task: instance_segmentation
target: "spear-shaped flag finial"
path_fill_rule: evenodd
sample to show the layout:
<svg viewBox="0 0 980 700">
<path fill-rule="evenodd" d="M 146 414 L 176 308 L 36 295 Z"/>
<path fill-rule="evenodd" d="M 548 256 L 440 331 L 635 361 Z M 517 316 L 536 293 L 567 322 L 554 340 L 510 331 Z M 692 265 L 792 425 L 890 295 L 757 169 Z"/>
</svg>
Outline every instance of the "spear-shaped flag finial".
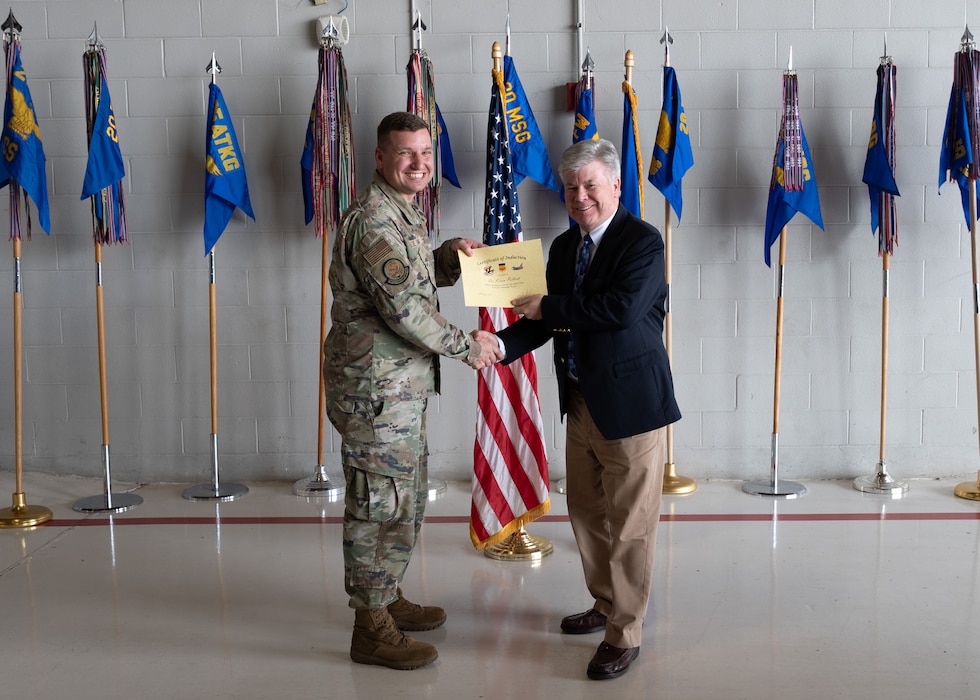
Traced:
<svg viewBox="0 0 980 700">
<path fill-rule="evenodd" d="M 664 49 L 665 61 L 664 65 L 670 65 L 669 60 L 669 47 L 673 42 L 673 37 L 669 33 L 669 29 L 665 24 L 665 30 L 663 35 L 659 41 L 660 44 L 664 45 Z"/>
<path fill-rule="evenodd" d="M 222 70 L 216 59 L 215 53 L 212 51 L 212 57 L 211 61 L 206 68 L 206 72 L 212 76 L 212 82 L 216 82 L 216 77 Z"/>
<path fill-rule="evenodd" d="M 0 25 L 0 29 L 2 29 L 4 34 L 8 35 L 10 38 L 14 38 L 16 34 L 19 35 L 22 29 L 22 25 L 17 21 L 11 9 L 10 10 L 7 19 Z"/>
<path fill-rule="evenodd" d="M 974 35 L 970 31 L 968 25 L 965 25 L 965 30 L 962 36 L 961 41 L 961 51 L 966 51 L 971 49 L 975 47 Z"/>
<path fill-rule="evenodd" d="M 105 45 L 97 29 L 97 23 L 94 23 L 92 32 L 87 41 L 87 45 L 91 51 L 95 51 L 104 48 Z"/>
</svg>

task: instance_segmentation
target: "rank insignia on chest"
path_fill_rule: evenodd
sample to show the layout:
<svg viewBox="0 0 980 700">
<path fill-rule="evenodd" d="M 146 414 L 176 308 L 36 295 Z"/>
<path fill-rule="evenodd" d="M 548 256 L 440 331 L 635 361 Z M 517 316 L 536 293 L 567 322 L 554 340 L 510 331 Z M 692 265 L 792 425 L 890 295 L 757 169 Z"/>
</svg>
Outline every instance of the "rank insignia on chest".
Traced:
<svg viewBox="0 0 980 700">
<path fill-rule="evenodd" d="M 409 268 L 400 260 L 396 258 L 392 258 L 384 262 L 383 268 L 383 272 L 387 281 L 392 284 L 400 284 L 406 281 L 409 275 Z"/>
</svg>

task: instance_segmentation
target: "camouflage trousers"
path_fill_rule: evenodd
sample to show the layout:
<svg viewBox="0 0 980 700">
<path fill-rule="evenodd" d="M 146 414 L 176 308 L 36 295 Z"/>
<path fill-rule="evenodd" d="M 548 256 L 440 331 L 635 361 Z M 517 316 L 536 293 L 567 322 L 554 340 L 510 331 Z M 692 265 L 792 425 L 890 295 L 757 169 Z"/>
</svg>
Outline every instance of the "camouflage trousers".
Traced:
<svg viewBox="0 0 980 700">
<path fill-rule="evenodd" d="M 343 541 L 345 584 L 352 608 L 380 608 L 397 598 L 396 589 L 403 577 L 414 550 L 424 516 L 427 499 L 427 449 L 425 423 L 426 400 L 392 400 L 328 405 L 328 415 L 342 436 L 342 461 L 346 484 Z"/>
</svg>

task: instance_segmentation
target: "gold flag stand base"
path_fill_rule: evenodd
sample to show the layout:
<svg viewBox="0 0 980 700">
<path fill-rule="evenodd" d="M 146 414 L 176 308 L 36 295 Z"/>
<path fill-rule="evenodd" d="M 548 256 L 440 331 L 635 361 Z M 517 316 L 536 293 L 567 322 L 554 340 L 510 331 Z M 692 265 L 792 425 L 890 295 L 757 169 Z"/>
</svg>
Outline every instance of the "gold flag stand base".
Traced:
<svg viewBox="0 0 980 700">
<path fill-rule="evenodd" d="M 502 543 L 485 549 L 483 554 L 490 558 L 503 561 L 536 561 L 553 553 L 553 545 L 544 537 L 529 535 L 523 526 Z"/>
<path fill-rule="evenodd" d="M 955 487 L 954 492 L 957 497 L 963 498 L 976 501 L 980 501 L 980 473 L 978 473 L 978 480 L 971 482 L 963 482 Z"/>
<path fill-rule="evenodd" d="M 673 463 L 665 463 L 664 467 L 665 471 L 662 493 L 673 495 L 681 495 L 693 493 L 697 488 L 697 483 L 691 478 L 676 475 L 676 465 Z"/>
<path fill-rule="evenodd" d="M 51 510 L 42 506 L 30 506 L 26 504 L 25 494 L 21 492 L 13 493 L 11 508 L 0 509 L 0 528 L 23 528 L 36 526 L 46 522 L 52 518 L 53 514 Z"/>
</svg>

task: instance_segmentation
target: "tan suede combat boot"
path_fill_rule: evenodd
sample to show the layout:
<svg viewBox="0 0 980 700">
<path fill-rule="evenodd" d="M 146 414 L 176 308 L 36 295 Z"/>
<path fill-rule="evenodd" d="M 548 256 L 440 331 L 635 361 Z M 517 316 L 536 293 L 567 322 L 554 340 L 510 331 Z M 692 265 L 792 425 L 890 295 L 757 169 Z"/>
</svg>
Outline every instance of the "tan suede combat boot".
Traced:
<svg viewBox="0 0 980 700">
<path fill-rule="evenodd" d="M 399 631 L 386 608 L 377 609 L 359 609 L 355 611 L 355 620 L 352 638 L 350 656 L 353 661 L 364 664 L 379 665 L 401 670 L 408 670 L 423 667 L 435 661 L 439 655 L 433 645 L 415 640 Z"/>
<path fill-rule="evenodd" d="M 398 598 L 386 607 L 398 629 L 404 631 L 425 631 L 435 629 L 443 625 L 447 618 L 446 612 L 443 608 L 435 606 L 422 606 L 405 599 L 399 587 L 397 591 Z"/>
</svg>

